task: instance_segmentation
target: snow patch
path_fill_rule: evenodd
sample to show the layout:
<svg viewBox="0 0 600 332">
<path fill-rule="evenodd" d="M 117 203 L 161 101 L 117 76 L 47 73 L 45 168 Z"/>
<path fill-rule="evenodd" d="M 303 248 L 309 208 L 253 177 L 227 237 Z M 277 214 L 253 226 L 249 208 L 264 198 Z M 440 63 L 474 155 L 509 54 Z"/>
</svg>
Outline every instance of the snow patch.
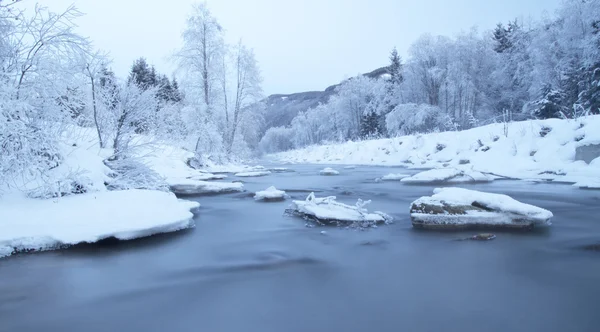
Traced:
<svg viewBox="0 0 600 332">
<path fill-rule="evenodd" d="M 201 181 L 190 179 L 171 179 L 169 182 L 170 190 L 176 194 L 185 195 L 196 195 L 217 194 L 237 192 L 240 192 L 244 190 L 244 184 L 237 182 L 230 183 L 222 182 Z"/>
<path fill-rule="evenodd" d="M 277 190 L 273 185 L 265 190 L 256 192 L 254 198 L 258 201 L 281 201 L 285 199 L 286 195 L 285 191 L 279 190 Z"/>
<path fill-rule="evenodd" d="M 269 175 L 272 173 L 269 171 L 250 171 L 246 172 L 240 172 L 235 174 L 236 177 L 260 177 Z"/>
<path fill-rule="evenodd" d="M 480 172 L 474 171 L 469 169 L 447 168 L 442 168 L 440 169 L 434 169 L 426 171 L 401 179 L 402 182 L 412 184 L 422 184 L 440 182 L 458 183 L 471 182 L 488 182 L 493 181 L 493 178 Z"/>
<path fill-rule="evenodd" d="M 320 174 L 323 175 L 327 176 L 338 175 L 340 174 L 339 171 L 336 170 L 332 168 L 328 167 L 320 171 Z"/>
<path fill-rule="evenodd" d="M 410 175 L 397 173 L 391 173 L 381 177 L 381 181 L 399 181 L 405 178 L 410 177 Z"/>
<path fill-rule="evenodd" d="M 146 190 L 129 190 L 125 191 L 108 191 L 78 195 L 49 200 L 26 199 L 13 196 L 0 201 L 0 257 L 9 255 L 15 252 L 49 250 L 80 243 L 91 243 L 112 237 L 122 240 L 128 240 L 193 227 L 193 215 L 190 211 L 199 207 L 199 203 L 177 199 L 172 193 Z"/>
</svg>

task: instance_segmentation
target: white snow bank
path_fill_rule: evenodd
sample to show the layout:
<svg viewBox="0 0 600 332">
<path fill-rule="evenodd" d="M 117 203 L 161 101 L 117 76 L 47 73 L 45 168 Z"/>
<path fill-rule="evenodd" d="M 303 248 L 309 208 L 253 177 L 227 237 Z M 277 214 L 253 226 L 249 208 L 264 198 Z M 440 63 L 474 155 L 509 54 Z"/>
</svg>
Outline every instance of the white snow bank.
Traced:
<svg viewBox="0 0 600 332">
<path fill-rule="evenodd" d="M 457 132 L 444 132 L 400 137 L 388 139 L 371 140 L 310 147 L 272 155 L 268 158 L 285 162 L 327 164 L 407 166 L 417 168 L 457 167 L 461 165 L 469 164 L 477 171 L 511 178 L 544 179 L 567 181 L 573 183 L 600 176 L 600 171 L 591 164 L 575 160 L 577 147 L 600 143 L 600 114 L 575 120 L 563 120 L 555 119 L 514 122 L 506 124 L 499 123 Z M 552 129 L 546 136 L 541 134 L 543 127 Z"/>
<path fill-rule="evenodd" d="M 221 180 L 227 178 L 227 175 L 223 174 L 202 173 L 201 173 L 194 175 L 188 177 L 188 179 L 202 181 L 217 180 Z"/>
<path fill-rule="evenodd" d="M 359 199 L 355 206 L 352 206 L 337 202 L 335 196 L 320 198 L 316 198 L 313 192 L 303 201 L 295 200 L 290 207 L 291 213 L 322 224 L 335 224 L 354 225 L 364 227 L 373 226 L 382 223 L 391 223 L 394 219 L 390 216 L 378 211 L 370 213 L 364 207 L 372 201 L 363 201 Z"/>
<path fill-rule="evenodd" d="M 586 180 L 580 181 L 574 184 L 576 187 L 584 189 L 600 189 L 600 179 L 588 179 Z"/>
<path fill-rule="evenodd" d="M 236 177 L 260 177 L 269 175 L 272 173 L 269 171 L 250 171 L 246 172 L 240 172 L 235 174 Z"/>
<path fill-rule="evenodd" d="M 294 170 L 288 168 L 280 167 L 277 167 L 273 168 L 269 168 L 268 170 L 271 172 L 275 173 L 279 173 L 294 172 Z"/>
<path fill-rule="evenodd" d="M 397 173 L 391 173 L 381 177 L 381 181 L 399 181 L 405 178 L 410 177 L 410 175 Z"/>
<path fill-rule="evenodd" d="M 244 190 L 244 184 L 237 182 L 230 183 L 224 182 L 219 182 L 201 181 L 190 179 L 168 179 L 167 181 L 172 192 L 182 195 L 198 195 L 213 194 L 226 193 L 239 192 Z"/>
<path fill-rule="evenodd" d="M 256 192 L 254 198 L 258 201 L 270 201 L 283 200 L 287 197 L 285 191 L 279 190 L 277 190 L 273 185 L 265 190 Z"/>
<path fill-rule="evenodd" d="M 412 184 L 421 184 L 439 182 L 459 183 L 470 182 L 488 182 L 493 181 L 494 178 L 479 172 L 468 169 L 448 168 L 442 168 L 440 169 L 434 169 L 415 174 L 415 175 L 401 179 L 402 182 Z"/>
<path fill-rule="evenodd" d="M 336 170 L 332 168 L 328 167 L 320 171 L 321 176 L 322 175 L 329 176 L 334 175 L 338 175 L 340 174 L 339 171 Z"/>
<path fill-rule="evenodd" d="M 144 190 L 129 190 L 127 191 L 108 191 L 72 196 L 51 200 L 41 200 L 12 197 L 0 200 L 0 257 L 9 255 L 14 252 L 34 250 L 49 250 L 80 243 L 91 243 L 111 237 L 126 240 L 193 227 L 193 214 L 189 211 L 200 206 L 197 202 L 179 200 L 172 193 Z"/>
<path fill-rule="evenodd" d="M 411 216 L 414 226 L 456 225 L 461 226 L 489 225 L 515 227 L 527 227 L 535 225 L 549 225 L 553 215 L 550 211 L 531 205 L 520 202 L 506 195 L 489 193 L 459 188 L 439 188 L 434 190 L 434 195 L 429 197 L 422 197 L 412 203 L 411 208 Z"/>
</svg>

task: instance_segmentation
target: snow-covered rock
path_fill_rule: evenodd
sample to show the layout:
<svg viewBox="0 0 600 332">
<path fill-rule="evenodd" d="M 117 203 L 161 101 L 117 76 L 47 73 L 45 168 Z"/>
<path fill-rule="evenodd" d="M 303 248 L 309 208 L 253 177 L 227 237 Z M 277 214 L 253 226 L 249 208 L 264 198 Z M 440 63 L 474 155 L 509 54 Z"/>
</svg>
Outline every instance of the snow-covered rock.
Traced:
<svg viewBox="0 0 600 332">
<path fill-rule="evenodd" d="M 376 226 L 377 224 L 390 223 L 394 220 L 392 217 L 382 212 L 376 211 L 370 214 L 364 207 L 372 201 L 363 201 L 359 199 L 355 206 L 352 206 L 337 202 L 334 196 L 319 198 L 315 197 L 314 193 L 310 193 L 305 201 L 297 200 L 293 201 L 288 212 L 314 222 L 321 224 L 331 224 L 345 226 L 367 227 Z"/>
<path fill-rule="evenodd" d="M 554 215 L 549 211 L 532 205 L 521 203 L 506 195 L 487 193 L 459 188 L 439 188 L 434 190 L 434 195 L 429 197 L 422 197 L 411 204 L 410 212 L 413 226 L 418 228 L 435 229 L 459 229 L 477 227 L 505 228 L 528 229 L 538 225 L 550 225 L 550 220 Z"/>
<path fill-rule="evenodd" d="M 126 191 L 108 191 L 77 195 L 48 200 L 29 199 L 13 196 L 0 199 L 0 257 L 9 255 L 16 252 L 50 250 L 80 243 L 91 243 L 112 237 L 122 240 L 128 240 L 148 236 L 159 233 L 172 232 L 194 226 L 192 210 L 200 207 L 197 202 L 179 200 L 172 193 L 144 190 L 128 190 Z"/>
<path fill-rule="evenodd" d="M 256 192 L 254 198 L 258 201 L 265 201 L 269 202 L 276 201 L 281 201 L 285 200 L 286 196 L 286 195 L 285 191 L 279 190 L 277 190 L 273 185 L 265 190 Z"/>
<path fill-rule="evenodd" d="M 229 183 L 225 182 L 217 182 L 201 181 L 189 179 L 170 179 L 168 182 L 171 190 L 173 193 L 183 195 L 197 195 L 216 194 L 220 194 L 236 192 L 240 192 L 244 190 L 243 184 L 238 182 Z"/>
<path fill-rule="evenodd" d="M 401 179 L 402 183 L 415 184 L 420 184 L 444 182 L 453 183 L 476 182 L 488 182 L 493 181 L 493 177 L 484 174 L 480 172 L 468 169 L 448 168 L 442 168 L 438 169 L 434 169 L 415 174 L 415 175 Z"/>
<path fill-rule="evenodd" d="M 327 176 L 338 175 L 340 174 L 339 171 L 336 170 L 332 168 L 328 167 L 320 171 L 320 174 L 323 175 Z"/>
<path fill-rule="evenodd" d="M 250 171 L 246 172 L 240 172 L 235 174 L 236 177 L 260 177 L 269 175 L 272 173 L 269 171 Z"/>
<path fill-rule="evenodd" d="M 390 173 L 380 178 L 381 181 L 399 181 L 405 178 L 410 177 L 410 175 L 397 173 Z"/>
</svg>

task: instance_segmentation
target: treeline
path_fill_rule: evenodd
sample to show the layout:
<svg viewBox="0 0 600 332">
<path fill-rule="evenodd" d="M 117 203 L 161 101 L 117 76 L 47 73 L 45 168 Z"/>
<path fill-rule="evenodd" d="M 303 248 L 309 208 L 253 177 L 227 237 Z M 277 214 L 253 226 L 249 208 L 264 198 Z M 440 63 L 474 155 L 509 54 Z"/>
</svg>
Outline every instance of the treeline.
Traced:
<svg viewBox="0 0 600 332">
<path fill-rule="evenodd" d="M 461 130 L 498 121 L 538 118 L 570 118 L 600 113 L 600 1 L 588 0 L 566 0 L 554 16 L 535 22 L 517 20 L 497 25 L 493 30 L 481 34 L 474 28 L 470 31 L 453 37 L 424 35 L 412 44 L 407 61 L 403 63 L 395 50 L 391 53 L 388 74 L 379 79 L 371 79 L 360 76 L 350 79 L 337 88 L 337 93 L 328 102 L 298 115 L 288 127 L 269 128 L 259 144 L 263 152 L 274 152 L 316 144 L 446 130 Z"/>
</svg>

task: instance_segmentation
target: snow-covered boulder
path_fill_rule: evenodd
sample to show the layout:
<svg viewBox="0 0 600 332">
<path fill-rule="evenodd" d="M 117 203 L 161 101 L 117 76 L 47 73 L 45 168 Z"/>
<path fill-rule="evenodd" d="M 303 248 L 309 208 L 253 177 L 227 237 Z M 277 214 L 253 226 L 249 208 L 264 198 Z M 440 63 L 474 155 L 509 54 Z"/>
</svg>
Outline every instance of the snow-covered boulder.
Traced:
<svg viewBox="0 0 600 332">
<path fill-rule="evenodd" d="M 469 169 L 447 168 L 441 168 L 439 169 L 434 169 L 418 173 L 412 176 L 401 179 L 401 182 L 409 184 L 416 184 L 439 183 L 443 182 L 452 183 L 479 182 L 488 182 L 493 181 L 493 177 L 487 175 L 480 172 Z"/>
<path fill-rule="evenodd" d="M 381 181 L 400 181 L 405 178 L 410 177 L 410 175 L 397 173 L 390 173 L 380 178 Z"/>
<path fill-rule="evenodd" d="M 177 180 L 170 179 L 169 182 L 170 189 L 173 193 L 183 195 L 196 195 L 219 194 L 236 192 L 240 192 L 244 190 L 243 184 L 238 182 L 231 183 L 221 182 L 217 182 L 201 181 L 189 179 L 175 179 Z"/>
<path fill-rule="evenodd" d="M 322 225 L 330 225 L 362 227 L 372 227 L 381 224 L 391 223 L 394 219 L 385 213 L 377 211 L 370 213 L 364 207 L 372 201 L 363 201 L 359 199 L 355 206 L 352 206 L 337 202 L 334 196 L 319 198 L 315 197 L 314 193 L 310 193 L 305 201 L 295 200 L 287 211 L 290 213 L 302 217 L 307 220 L 315 222 Z"/>
<path fill-rule="evenodd" d="M 236 177 L 260 177 L 269 175 L 272 172 L 268 171 L 250 171 L 246 172 L 240 172 L 235 174 Z"/>
<path fill-rule="evenodd" d="M 339 175 L 340 173 L 336 170 L 332 168 L 328 167 L 320 171 L 320 174 L 326 176 Z"/>
<path fill-rule="evenodd" d="M 506 195 L 488 193 L 458 188 L 439 188 L 434 190 L 434 195 L 420 198 L 411 204 L 410 212 L 413 226 L 417 228 L 434 229 L 458 229 L 484 227 L 493 228 L 504 228 L 529 229 L 537 225 L 550 225 L 550 220 L 554 215 L 549 211 L 532 205 L 521 203 Z"/>
<path fill-rule="evenodd" d="M 51 250 L 81 243 L 91 243 L 113 237 L 120 240 L 127 240 L 194 227 L 193 216 L 191 211 L 199 207 L 199 203 L 179 199 L 171 193 L 147 190 L 128 190 L 124 191 L 105 191 L 45 200 L 12 197 L 0 200 L 0 257 L 7 256 L 18 252 Z"/>
<path fill-rule="evenodd" d="M 285 191 L 280 190 L 276 189 L 273 185 L 265 190 L 256 192 L 254 198 L 258 201 L 264 201 L 268 202 L 281 201 L 285 200 L 286 196 L 286 195 Z"/>
</svg>

